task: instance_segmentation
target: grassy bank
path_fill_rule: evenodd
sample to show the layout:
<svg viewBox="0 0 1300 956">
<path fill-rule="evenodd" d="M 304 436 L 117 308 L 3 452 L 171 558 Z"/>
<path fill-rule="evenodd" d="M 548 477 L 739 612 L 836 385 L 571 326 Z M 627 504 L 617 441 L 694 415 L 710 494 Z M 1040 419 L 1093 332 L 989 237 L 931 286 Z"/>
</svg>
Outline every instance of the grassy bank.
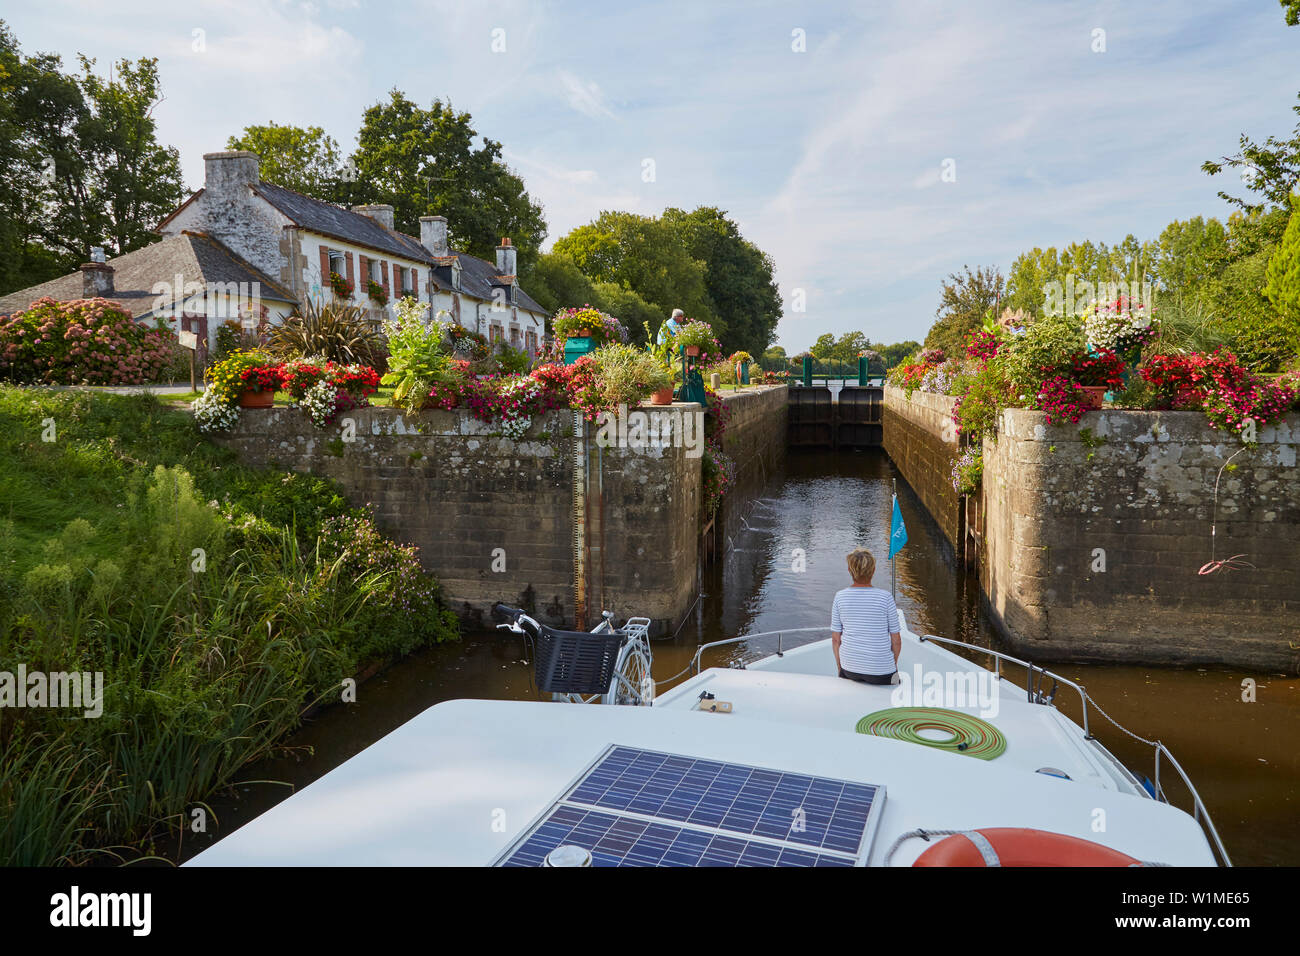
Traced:
<svg viewBox="0 0 1300 956">
<path fill-rule="evenodd" d="M 380 537 L 367 515 L 349 507 L 334 484 L 311 476 L 250 470 L 198 434 L 189 415 L 154 396 L 0 388 L 0 671 L 103 673 L 102 717 L 86 718 L 80 709 L 0 706 L 0 862 L 11 864 L 83 863 L 106 853 L 127 860 L 149 853 L 154 837 L 183 821 L 246 763 L 266 754 L 309 706 L 338 699 L 342 682 L 362 667 L 456 635 L 453 619 L 440 602 L 436 582 L 420 569 L 414 553 Z"/>
</svg>

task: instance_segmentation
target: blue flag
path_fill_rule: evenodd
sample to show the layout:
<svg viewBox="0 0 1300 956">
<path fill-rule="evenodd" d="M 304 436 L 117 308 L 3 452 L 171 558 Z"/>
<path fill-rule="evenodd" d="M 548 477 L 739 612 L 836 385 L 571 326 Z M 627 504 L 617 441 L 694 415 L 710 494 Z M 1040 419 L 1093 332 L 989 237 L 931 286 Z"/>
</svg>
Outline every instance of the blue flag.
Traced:
<svg viewBox="0 0 1300 956">
<path fill-rule="evenodd" d="M 907 542 L 907 534 L 896 494 L 893 498 L 893 510 L 891 524 L 891 533 L 889 553 L 888 557 L 892 560 Z"/>
</svg>

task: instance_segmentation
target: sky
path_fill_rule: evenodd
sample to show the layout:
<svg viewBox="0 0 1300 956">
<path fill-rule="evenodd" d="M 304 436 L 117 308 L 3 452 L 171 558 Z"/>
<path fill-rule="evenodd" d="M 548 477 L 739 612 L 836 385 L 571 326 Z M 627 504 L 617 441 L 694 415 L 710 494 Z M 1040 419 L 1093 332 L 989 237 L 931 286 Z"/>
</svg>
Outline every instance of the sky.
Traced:
<svg viewBox="0 0 1300 956">
<path fill-rule="evenodd" d="M 471 114 L 478 133 L 502 143 L 506 160 L 545 209 L 550 242 L 608 209 L 656 216 L 666 207 L 718 206 L 773 260 L 785 307 L 777 341 L 793 355 L 825 332 L 863 331 L 874 343 L 923 338 L 934 317 L 944 276 L 967 265 L 1008 267 L 1017 255 L 1036 246 L 1155 237 L 1171 220 L 1229 214 L 1217 191 L 1244 192 L 1233 173 L 1207 177 L 1200 163 L 1235 152 L 1240 135 L 1290 137 L 1300 83 L 1300 27 L 1287 28 L 1277 0 L 1131 0 L 1127 2 L 902 0 L 874 2 L 546 2 L 542 0 L 407 0 L 394 4 L 348 0 L 232 0 L 181 2 L 40 0 L 3 14 L 26 53 L 59 52 L 71 68 L 79 52 L 95 58 L 101 71 L 120 58 L 158 57 L 165 99 L 156 110 L 160 140 L 179 148 L 187 187 L 202 185 L 202 157 L 251 124 L 319 125 L 351 151 L 363 110 L 397 87 L 423 106 L 437 98 Z"/>
</svg>

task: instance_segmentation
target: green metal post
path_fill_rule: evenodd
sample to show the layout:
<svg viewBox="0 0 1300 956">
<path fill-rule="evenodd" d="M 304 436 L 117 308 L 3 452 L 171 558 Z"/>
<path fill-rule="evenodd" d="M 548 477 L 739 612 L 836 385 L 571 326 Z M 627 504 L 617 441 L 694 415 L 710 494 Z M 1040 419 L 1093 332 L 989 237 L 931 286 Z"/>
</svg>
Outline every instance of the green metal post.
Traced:
<svg viewBox="0 0 1300 956">
<path fill-rule="evenodd" d="M 868 358 L 860 355 L 858 365 L 858 385 L 864 387 L 868 385 Z"/>
<path fill-rule="evenodd" d="M 802 360 L 802 384 L 807 387 L 811 387 L 812 383 L 812 356 L 804 356 Z"/>
</svg>

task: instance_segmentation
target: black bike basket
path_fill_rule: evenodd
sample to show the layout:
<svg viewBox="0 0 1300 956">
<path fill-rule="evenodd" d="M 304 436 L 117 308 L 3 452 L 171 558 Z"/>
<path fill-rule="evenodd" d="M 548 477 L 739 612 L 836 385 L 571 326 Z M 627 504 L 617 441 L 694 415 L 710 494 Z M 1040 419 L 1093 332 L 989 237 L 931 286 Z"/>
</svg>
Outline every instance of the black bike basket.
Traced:
<svg viewBox="0 0 1300 956">
<path fill-rule="evenodd" d="M 544 693 L 604 694 L 608 692 L 619 650 L 624 640 L 622 634 L 559 631 L 542 626 L 536 645 L 536 679 L 540 690 Z"/>
</svg>

